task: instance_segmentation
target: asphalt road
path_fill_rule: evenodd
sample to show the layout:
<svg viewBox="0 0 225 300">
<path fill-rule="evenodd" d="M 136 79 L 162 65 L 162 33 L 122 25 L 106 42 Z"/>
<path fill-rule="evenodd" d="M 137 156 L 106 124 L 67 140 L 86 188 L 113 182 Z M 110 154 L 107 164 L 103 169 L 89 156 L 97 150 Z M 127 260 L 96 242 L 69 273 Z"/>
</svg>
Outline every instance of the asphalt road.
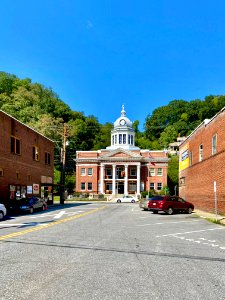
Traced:
<svg viewBox="0 0 225 300">
<path fill-rule="evenodd" d="M 187 214 L 177 214 L 170 216 L 163 213 L 156 215 L 149 212 L 142 211 L 137 204 L 97 203 L 82 203 L 56 207 L 32 215 L 16 216 L 7 220 L 0 222 L 0 299 L 36 299 L 40 300 L 53 299 L 102 299 L 154 299 L 189 299 L 225 299 L 225 227 Z"/>
</svg>

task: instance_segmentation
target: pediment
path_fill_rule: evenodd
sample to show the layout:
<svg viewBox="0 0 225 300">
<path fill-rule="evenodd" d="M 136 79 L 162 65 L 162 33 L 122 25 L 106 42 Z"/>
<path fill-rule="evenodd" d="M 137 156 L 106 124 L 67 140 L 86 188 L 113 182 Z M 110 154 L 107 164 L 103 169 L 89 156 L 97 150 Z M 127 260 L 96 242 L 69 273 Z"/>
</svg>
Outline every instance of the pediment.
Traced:
<svg viewBox="0 0 225 300">
<path fill-rule="evenodd" d="M 103 159 L 110 158 L 142 158 L 142 156 L 141 155 L 136 153 L 129 150 L 127 150 L 119 148 L 119 149 L 114 150 L 112 151 L 108 151 L 110 152 L 106 154 L 100 157 Z"/>
</svg>

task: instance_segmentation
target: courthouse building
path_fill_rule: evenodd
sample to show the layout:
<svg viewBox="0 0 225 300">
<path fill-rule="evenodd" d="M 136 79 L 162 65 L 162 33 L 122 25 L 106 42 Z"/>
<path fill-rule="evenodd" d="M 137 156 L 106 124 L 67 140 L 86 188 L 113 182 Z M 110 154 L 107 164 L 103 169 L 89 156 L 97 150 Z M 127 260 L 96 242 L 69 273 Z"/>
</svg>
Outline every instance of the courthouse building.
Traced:
<svg viewBox="0 0 225 300">
<path fill-rule="evenodd" d="M 223 165 L 225 158 L 225 108 L 224 108 L 216 114 L 212 119 L 207 119 L 202 122 L 187 138 L 180 146 L 180 160 L 179 164 L 180 168 L 179 177 L 179 195 L 194 204 L 196 208 L 212 212 L 218 211 L 218 213 L 225 213 L 225 169 Z"/>
<path fill-rule="evenodd" d="M 86 193 L 110 195 L 114 197 L 121 194 L 125 195 L 132 194 L 139 196 L 142 191 L 154 190 L 158 192 L 164 188 L 167 184 L 168 154 L 164 151 L 152 151 L 145 149 L 141 149 L 135 146 L 135 132 L 132 126 L 132 122 L 126 117 L 126 113 L 123 105 L 122 108 L 121 115 L 114 123 L 114 127 L 111 133 L 111 145 L 106 148 L 95 151 L 76 151 L 76 192 Z"/>
</svg>

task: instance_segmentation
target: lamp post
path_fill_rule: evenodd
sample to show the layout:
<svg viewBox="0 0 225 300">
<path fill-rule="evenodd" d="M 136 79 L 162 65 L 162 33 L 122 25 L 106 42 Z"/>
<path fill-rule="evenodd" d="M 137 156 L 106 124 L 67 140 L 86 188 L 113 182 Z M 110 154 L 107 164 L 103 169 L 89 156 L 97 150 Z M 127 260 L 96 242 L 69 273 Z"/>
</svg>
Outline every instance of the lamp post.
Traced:
<svg viewBox="0 0 225 300">
<path fill-rule="evenodd" d="M 65 175 L 66 157 L 66 150 L 67 140 L 66 142 L 67 134 L 67 128 L 66 124 L 64 124 L 63 135 L 63 147 L 61 149 L 61 166 L 60 183 L 60 204 L 64 204 L 65 196 Z"/>
</svg>

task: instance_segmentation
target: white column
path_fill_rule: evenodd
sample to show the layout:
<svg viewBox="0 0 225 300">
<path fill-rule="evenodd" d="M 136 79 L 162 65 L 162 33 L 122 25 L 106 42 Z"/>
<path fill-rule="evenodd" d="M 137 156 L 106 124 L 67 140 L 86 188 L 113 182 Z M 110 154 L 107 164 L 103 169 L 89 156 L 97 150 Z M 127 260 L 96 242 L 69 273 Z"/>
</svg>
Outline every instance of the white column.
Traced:
<svg viewBox="0 0 225 300">
<path fill-rule="evenodd" d="M 103 194 L 104 194 L 104 174 L 105 166 L 106 165 L 102 164 L 101 164 L 100 168 L 101 166 L 100 177 L 100 193 Z"/>
<path fill-rule="evenodd" d="M 127 195 L 128 195 L 128 165 L 125 165 L 125 174 L 124 189 L 124 194 Z"/>
<path fill-rule="evenodd" d="M 116 166 L 117 165 L 113 164 L 113 168 L 112 183 L 112 195 L 116 195 Z"/>
<path fill-rule="evenodd" d="M 141 164 L 137 165 L 137 195 L 140 195 L 140 165 Z"/>
</svg>

